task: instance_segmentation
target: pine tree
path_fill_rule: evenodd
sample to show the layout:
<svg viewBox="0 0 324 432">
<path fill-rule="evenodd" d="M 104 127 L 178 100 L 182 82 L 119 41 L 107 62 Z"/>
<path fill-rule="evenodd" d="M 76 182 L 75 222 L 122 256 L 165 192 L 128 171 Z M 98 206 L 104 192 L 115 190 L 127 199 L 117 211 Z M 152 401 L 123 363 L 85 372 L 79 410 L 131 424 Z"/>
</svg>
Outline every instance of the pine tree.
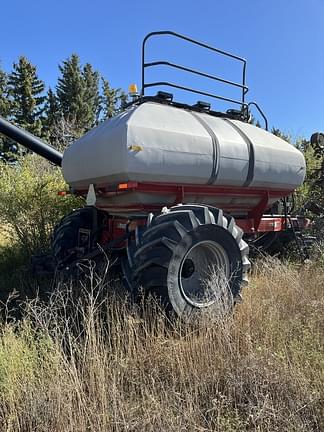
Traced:
<svg viewBox="0 0 324 432">
<path fill-rule="evenodd" d="M 56 131 L 57 125 L 60 120 L 62 116 L 58 99 L 54 91 L 50 88 L 48 89 L 45 107 L 45 111 L 44 128 L 46 137 L 49 142 L 54 145 L 58 144 L 57 141 Z"/>
<path fill-rule="evenodd" d="M 41 119 L 44 107 L 45 96 L 42 95 L 45 87 L 44 82 L 38 78 L 36 68 L 26 57 L 22 56 L 18 59 L 18 63 L 13 63 L 13 70 L 9 75 L 8 86 L 9 84 L 9 93 L 12 106 L 11 112 L 12 120 L 19 125 L 37 136 L 41 136 L 42 132 L 42 123 Z"/>
<path fill-rule="evenodd" d="M 3 118 L 8 118 L 10 114 L 10 103 L 8 93 L 8 76 L 6 72 L 1 69 L 0 70 L 0 116 L 5 117 Z M 10 141 L 5 137 L 1 135 L 0 136 L 0 150 L 5 152 L 8 151 L 10 145 Z"/>
<path fill-rule="evenodd" d="M 104 119 L 110 118 L 114 116 L 123 106 L 127 101 L 127 94 L 119 88 L 115 89 L 111 87 L 109 83 L 106 79 L 102 78 L 102 99 L 101 103 L 103 112 Z"/>
<path fill-rule="evenodd" d="M 65 120 L 75 125 L 77 136 L 92 128 L 98 121 L 100 110 L 99 83 L 99 73 L 93 70 L 93 67 L 87 63 L 81 71 L 79 55 L 73 54 L 66 60 L 59 67 L 62 76 L 58 79 L 57 94 L 59 104 Z"/>
<path fill-rule="evenodd" d="M 77 127 L 82 131 L 83 104 L 84 90 L 84 83 L 80 66 L 80 60 L 78 54 L 72 54 L 70 58 L 66 59 L 59 67 L 62 76 L 58 80 L 57 91 L 57 95 L 60 107 L 65 120 L 75 122 Z"/>
<path fill-rule="evenodd" d="M 124 90 L 120 89 L 119 90 L 119 99 L 120 103 L 119 110 L 123 110 L 125 106 L 129 101 L 128 99 L 128 95 Z"/>
<path fill-rule="evenodd" d="M 46 105 L 45 112 L 46 115 L 44 124 L 46 132 L 46 138 L 48 142 L 55 147 L 61 150 L 63 150 L 73 141 L 79 137 L 79 135 L 77 132 L 77 127 L 73 119 L 67 120 L 64 118 L 58 98 L 54 91 L 50 88 L 49 88 Z"/>
<path fill-rule="evenodd" d="M 0 70 L 0 115 L 5 118 L 9 117 L 10 111 L 10 104 L 8 92 L 8 76 L 6 72 L 1 69 Z"/>
<path fill-rule="evenodd" d="M 47 95 L 47 99 L 45 107 L 46 118 L 46 122 L 49 127 L 50 127 L 56 123 L 61 116 L 60 107 L 58 99 L 54 91 L 50 88 L 49 89 Z"/>
<path fill-rule="evenodd" d="M 274 127 L 271 129 L 271 133 L 275 135 L 290 143 L 291 143 L 291 137 L 287 134 L 286 134 L 279 129 Z"/>
<path fill-rule="evenodd" d="M 92 66 L 88 62 L 84 67 L 82 72 L 84 83 L 84 104 L 86 109 L 85 113 L 84 124 L 85 129 L 88 130 L 93 127 L 98 123 L 100 112 L 100 107 L 99 84 L 99 73 L 93 70 Z"/>
</svg>

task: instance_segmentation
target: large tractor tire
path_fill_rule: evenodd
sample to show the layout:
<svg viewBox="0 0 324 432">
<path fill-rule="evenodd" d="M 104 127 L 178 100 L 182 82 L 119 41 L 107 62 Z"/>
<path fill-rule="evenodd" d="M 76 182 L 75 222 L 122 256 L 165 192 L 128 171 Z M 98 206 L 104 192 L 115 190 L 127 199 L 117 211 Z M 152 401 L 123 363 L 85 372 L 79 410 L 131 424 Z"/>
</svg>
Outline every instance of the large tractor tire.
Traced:
<svg viewBox="0 0 324 432">
<path fill-rule="evenodd" d="M 146 294 L 151 294 L 161 300 L 166 310 L 184 318 L 190 318 L 207 310 L 212 313 L 218 311 L 224 294 L 230 294 L 232 301 L 232 305 L 240 299 L 240 292 L 242 284 L 247 282 L 247 273 L 250 267 L 248 256 L 249 247 L 242 239 L 243 233 L 232 217 L 223 215 L 222 210 L 200 205 L 178 205 L 157 216 L 153 217 L 142 235 L 137 232 L 134 240 L 128 244 L 128 260 L 132 284 Z"/>
<path fill-rule="evenodd" d="M 52 237 L 52 253 L 58 266 L 68 266 L 77 259 L 82 259 L 82 257 L 90 251 L 92 246 L 98 241 L 98 235 L 105 213 L 97 210 L 92 207 L 86 207 L 75 210 L 63 218 L 54 230 Z M 97 218 L 97 225 L 98 229 L 94 232 L 94 218 L 95 214 Z"/>
</svg>

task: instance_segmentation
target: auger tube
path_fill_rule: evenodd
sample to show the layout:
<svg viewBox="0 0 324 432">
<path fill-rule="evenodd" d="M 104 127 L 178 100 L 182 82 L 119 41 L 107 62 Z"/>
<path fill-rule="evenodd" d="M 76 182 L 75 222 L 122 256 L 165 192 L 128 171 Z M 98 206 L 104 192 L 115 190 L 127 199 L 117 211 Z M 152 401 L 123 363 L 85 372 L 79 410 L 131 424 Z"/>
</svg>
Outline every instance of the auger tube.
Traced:
<svg viewBox="0 0 324 432">
<path fill-rule="evenodd" d="M 18 143 L 29 149 L 53 163 L 58 166 L 61 166 L 62 162 L 62 154 L 51 146 L 45 143 L 35 136 L 24 130 L 12 124 L 6 120 L 0 117 L 0 133 L 12 139 Z"/>
</svg>

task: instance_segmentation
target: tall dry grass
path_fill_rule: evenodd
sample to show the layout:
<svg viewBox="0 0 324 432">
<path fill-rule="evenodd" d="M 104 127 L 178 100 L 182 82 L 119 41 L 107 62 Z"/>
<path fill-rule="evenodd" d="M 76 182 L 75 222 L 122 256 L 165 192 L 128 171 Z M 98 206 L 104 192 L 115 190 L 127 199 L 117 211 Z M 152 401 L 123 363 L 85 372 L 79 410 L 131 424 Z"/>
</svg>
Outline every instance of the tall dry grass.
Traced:
<svg viewBox="0 0 324 432">
<path fill-rule="evenodd" d="M 317 265 L 297 268 L 272 261 L 264 261 L 255 268 L 251 283 L 244 293 L 244 303 L 236 307 L 234 315 L 216 322 L 207 318 L 193 326 L 168 322 L 156 304 L 151 304 L 139 310 L 110 294 L 107 301 L 101 294 L 102 290 L 111 291 L 105 280 L 92 277 L 80 287 L 80 296 L 57 293 L 46 307 L 36 302 L 27 305 L 26 319 L 19 323 L 4 324 L 1 329 L 0 360 L 0 431 L 25 431 L 272 431 L 324 431 L 324 336 L 323 321 L 324 299 L 324 268 Z"/>
</svg>

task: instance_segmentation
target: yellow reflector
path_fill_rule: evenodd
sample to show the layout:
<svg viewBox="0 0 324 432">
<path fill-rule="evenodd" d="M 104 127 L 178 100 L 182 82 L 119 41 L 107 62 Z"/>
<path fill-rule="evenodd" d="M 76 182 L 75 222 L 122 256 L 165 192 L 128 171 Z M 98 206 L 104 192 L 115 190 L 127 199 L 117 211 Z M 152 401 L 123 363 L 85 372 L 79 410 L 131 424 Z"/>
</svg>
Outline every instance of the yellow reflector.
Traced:
<svg viewBox="0 0 324 432">
<path fill-rule="evenodd" d="M 129 150 L 138 152 L 143 150 L 143 147 L 139 145 L 131 145 L 130 147 L 129 145 Z"/>
</svg>

